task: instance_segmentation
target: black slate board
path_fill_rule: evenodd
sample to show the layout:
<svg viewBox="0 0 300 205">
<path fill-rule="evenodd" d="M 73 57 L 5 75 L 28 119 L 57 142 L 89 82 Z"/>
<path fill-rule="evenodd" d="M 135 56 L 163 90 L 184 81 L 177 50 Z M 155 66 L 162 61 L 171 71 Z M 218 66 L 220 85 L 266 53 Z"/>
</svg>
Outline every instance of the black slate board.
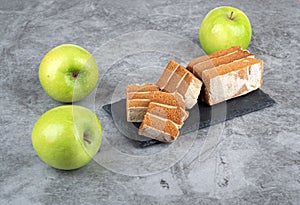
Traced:
<svg viewBox="0 0 300 205">
<path fill-rule="evenodd" d="M 202 102 L 198 101 L 198 106 L 194 106 L 189 112 L 190 113 L 188 118 L 185 122 L 183 127 L 181 128 L 180 133 L 184 134 L 222 122 L 232 119 L 236 117 L 244 115 L 264 108 L 272 106 L 276 102 L 268 95 L 259 89 L 242 96 L 229 100 L 225 102 L 217 104 L 213 106 L 209 106 Z M 144 138 L 137 134 L 137 129 L 141 123 L 131 123 L 127 122 L 126 117 L 126 101 L 127 100 L 123 99 L 119 101 L 112 104 L 103 105 L 103 109 L 114 118 L 114 121 L 118 128 L 121 133 L 127 137 L 135 140 Z M 159 143 L 158 141 L 154 140 L 145 140 L 145 138 L 139 142 L 139 146 L 144 147 L 154 144 Z M 113 112 L 111 111 L 113 106 Z"/>
</svg>

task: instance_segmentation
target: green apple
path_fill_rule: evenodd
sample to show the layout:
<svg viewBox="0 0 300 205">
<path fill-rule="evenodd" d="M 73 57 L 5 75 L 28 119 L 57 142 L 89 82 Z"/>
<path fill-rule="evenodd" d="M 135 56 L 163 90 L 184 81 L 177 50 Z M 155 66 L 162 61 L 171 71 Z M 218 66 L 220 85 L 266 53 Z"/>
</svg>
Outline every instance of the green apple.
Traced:
<svg viewBox="0 0 300 205">
<path fill-rule="evenodd" d="M 68 170 L 76 169 L 85 165 L 93 158 L 98 151 L 102 140 L 102 128 L 100 122 L 95 114 L 90 110 L 82 106 L 64 105 L 52 109 L 43 114 L 37 121 L 32 132 L 32 143 L 35 150 L 39 157 L 47 164 L 57 169 Z"/>
<path fill-rule="evenodd" d="M 250 22 L 247 16 L 239 9 L 227 6 L 224 6 L 213 9 L 205 16 L 200 26 L 199 33 L 199 37 L 202 49 L 208 54 L 234 46 L 240 46 L 244 49 L 246 49 L 250 42 L 252 34 L 252 30 Z"/>
<path fill-rule="evenodd" d="M 92 55 L 86 50 L 76 45 L 68 44 L 64 44 L 50 50 L 43 58 L 40 64 L 39 71 L 39 79 L 42 86 L 46 92 L 53 98 L 58 101 L 65 102 L 73 102 L 78 101 L 90 94 L 97 84 L 98 78 L 98 67 L 96 62 Z"/>
</svg>

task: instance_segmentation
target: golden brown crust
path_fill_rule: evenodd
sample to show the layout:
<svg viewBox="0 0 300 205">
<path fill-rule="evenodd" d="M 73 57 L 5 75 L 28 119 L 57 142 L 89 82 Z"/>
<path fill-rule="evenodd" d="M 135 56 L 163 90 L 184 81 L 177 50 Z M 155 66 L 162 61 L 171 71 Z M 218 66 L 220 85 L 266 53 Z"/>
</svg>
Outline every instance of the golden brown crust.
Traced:
<svg viewBox="0 0 300 205">
<path fill-rule="evenodd" d="M 243 60 L 234 62 L 229 64 L 225 64 L 214 68 L 212 69 L 207 70 L 203 72 L 203 78 L 211 79 L 217 76 L 223 75 L 233 71 L 236 71 L 242 69 L 242 68 L 251 66 L 251 65 L 259 63 L 262 64 L 262 60 L 257 59 L 253 58 L 244 58 Z M 204 76 L 205 74 L 205 78 Z"/>
<path fill-rule="evenodd" d="M 157 85 L 160 89 L 164 89 L 167 83 L 171 78 L 173 74 L 179 65 L 178 63 L 173 60 L 170 60 L 166 67 L 165 68 L 163 72 L 163 73 L 159 79 L 156 84 L 157 84 Z"/>
<path fill-rule="evenodd" d="M 141 124 L 139 129 L 141 130 L 142 129 L 146 126 L 149 126 L 154 128 L 159 131 L 170 135 L 172 139 L 174 141 L 179 134 L 179 131 L 177 127 L 172 121 L 168 120 L 164 120 L 155 116 L 151 115 L 152 114 L 147 113 L 144 118 Z"/>
<path fill-rule="evenodd" d="M 216 52 L 207 56 L 201 56 L 190 61 L 188 65 L 187 64 L 187 69 L 193 73 L 193 66 L 197 64 L 211 59 L 220 57 L 235 52 L 242 49 L 241 48 L 240 46 L 233 46 L 233 47 L 219 51 Z"/>
<path fill-rule="evenodd" d="M 158 104 L 151 102 L 148 107 L 147 112 L 153 115 L 159 116 L 159 117 L 170 120 L 179 125 L 182 125 L 183 123 L 182 118 L 183 120 L 182 112 L 180 108 L 178 107 L 172 106 L 174 107 L 168 107 L 161 104 Z"/>
<path fill-rule="evenodd" d="M 228 55 L 222 56 L 218 58 L 211 59 L 210 61 L 206 61 L 202 63 L 199 63 L 197 64 L 193 67 L 194 73 L 198 78 L 202 79 L 202 74 L 205 70 L 224 65 L 231 63 L 235 61 L 238 61 L 248 57 L 253 57 L 254 55 L 247 51 L 239 50 L 237 50 L 237 51 Z"/>
<path fill-rule="evenodd" d="M 177 90 L 177 92 L 183 96 L 184 98 L 186 91 L 187 93 L 187 90 L 189 87 L 192 81 L 194 76 L 189 72 L 188 71 L 187 76 L 186 74 L 183 80 L 182 80 L 180 85 L 179 86 Z"/>
<path fill-rule="evenodd" d="M 261 61 L 261 76 L 263 76 L 263 61 Z M 260 88 L 262 86 L 263 80 L 261 77 L 260 84 Z"/>
<path fill-rule="evenodd" d="M 190 72 L 186 70 L 183 66 L 179 65 L 168 82 L 164 89 L 166 91 L 171 93 L 175 92 L 178 86 L 178 84 L 186 73 L 188 72 Z"/>
<path fill-rule="evenodd" d="M 166 67 L 167 69 L 171 71 L 175 71 L 179 65 L 176 61 L 172 60 L 170 60 Z"/>
<path fill-rule="evenodd" d="M 185 105 L 183 99 L 176 93 L 170 93 L 159 91 L 152 91 L 150 92 L 140 92 L 130 93 L 127 95 L 127 99 L 130 104 L 130 108 L 132 104 L 133 105 L 137 105 L 136 103 L 142 102 L 140 103 L 149 102 L 154 102 L 173 106 L 177 106 L 182 108 L 185 109 Z"/>
<path fill-rule="evenodd" d="M 132 99 L 134 100 L 129 100 L 128 103 L 128 108 L 139 107 L 145 107 L 147 108 L 150 102 L 150 100 L 138 99 Z"/>
<path fill-rule="evenodd" d="M 144 107 L 147 108 L 149 104 L 152 93 L 159 90 L 158 86 L 153 84 L 147 83 L 146 83 L 142 85 L 135 84 L 131 84 L 126 86 L 126 111 L 127 121 L 132 122 L 138 122 L 142 121 L 143 115 L 145 114 L 144 109 L 139 109 Z M 148 98 L 147 96 L 148 93 Z M 142 99 L 147 99 L 145 100 Z M 136 109 L 134 110 L 131 109 Z"/>
<path fill-rule="evenodd" d="M 178 116 L 178 120 L 181 116 L 183 120 L 188 114 L 184 112 L 185 108 L 185 103 L 183 99 L 176 93 L 169 93 L 161 91 L 147 91 L 152 89 L 158 88 L 150 84 L 142 85 L 132 85 L 134 84 L 127 86 L 127 91 L 137 90 L 134 92 L 127 92 L 126 97 L 127 120 L 131 122 L 135 120 L 138 122 L 142 121 L 145 112 L 142 108 L 148 108 L 150 102 L 157 103 L 167 106 L 173 106 L 177 109 L 180 110 L 180 114 Z M 183 123 L 177 120 L 176 123 L 182 125 Z M 174 118 L 168 117 L 172 120 Z"/>
<path fill-rule="evenodd" d="M 132 99 L 149 99 L 153 98 L 154 92 L 158 92 L 156 91 L 149 91 L 147 92 L 135 92 L 127 93 L 127 99 L 131 100 Z"/>
<path fill-rule="evenodd" d="M 154 102 L 168 105 L 181 107 L 181 108 L 185 109 L 185 105 L 183 100 L 176 94 L 166 93 L 168 92 L 155 91 L 157 92 L 154 92 L 152 99 L 151 97 L 151 102 Z"/>
<path fill-rule="evenodd" d="M 168 65 L 167 67 L 160 78 L 158 86 L 159 86 L 161 90 L 172 93 L 177 93 L 183 98 L 185 102 L 185 106 L 189 109 L 193 107 L 197 102 L 198 95 L 200 92 L 202 84 L 203 83 L 188 70 L 186 68 L 182 66 L 177 63 L 178 67 L 177 68 L 170 78 L 166 77 L 166 70 L 168 70 Z M 165 79 L 164 80 L 163 84 L 161 79 Z M 167 81 L 165 80 L 168 79 Z"/>
<path fill-rule="evenodd" d="M 127 93 L 134 92 L 141 92 L 154 91 L 158 91 L 159 89 L 157 85 L 148 83 L 146 83 L 142 85 L 135 84 L 131 84 L 126 86 L 126 91 Z"/>
<path fill-rule="evenodd" d="M 235 61 L 235 62 L 219 66 L 218 67 L 206 70 L 203 73 L 203 81 L 205 85 L 204 96 L 204 100 L 208 105 L 213 105 L 226 100 L 243 95 L 254 90 L 262 86 L 261 85 L 262 79 L 263 61 L 258 59 L 253 58 L 245 58 L 240 61 Z M 222 95 L 222 89 L 224 90 Z"/>
</svg>

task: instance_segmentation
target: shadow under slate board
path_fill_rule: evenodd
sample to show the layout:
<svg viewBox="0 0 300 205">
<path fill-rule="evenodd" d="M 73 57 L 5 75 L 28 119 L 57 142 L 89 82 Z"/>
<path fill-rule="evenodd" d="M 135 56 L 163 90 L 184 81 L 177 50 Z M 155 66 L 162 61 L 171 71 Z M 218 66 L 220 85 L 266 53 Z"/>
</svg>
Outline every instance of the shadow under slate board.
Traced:
<svg viewBox="0 0 300 205">
<path fill-rule="evenodd" d="M 217 104 L 213 106 L 209 106 L 202 102 L 198 101 L 197 105 L 192 108 L 189 112 L 189 116 L 180 131 L 181 134 L 185 134 L 203 128 L 232 119 L 236 117 L 240 116 L 269 107 L 275 104 L 275 101 L 268 95 L 259 89 L 245 95 L 232 99 L 222 103 Z M 160 142 L 156 140 L 150 139 L 145 140 L 145 137 L 139 136 L 137 130 L 140 124 L 141 123 L 133 123 L 127 122 L 126 117 L 126 101 L 127 100 L 123 99 L 119 101 L 111 104 L 104 105 L 103 108 L 110 116 L 113 116 L 113 119 L 118 128 L 119 131 L 128 138 L 131 139 L 136 142 L 138 147 L 146 147 Z M 135 129 L 131 129 L 134 127 Z M 144 140 L 137 140 L 142 139 Z"/>
</svg>

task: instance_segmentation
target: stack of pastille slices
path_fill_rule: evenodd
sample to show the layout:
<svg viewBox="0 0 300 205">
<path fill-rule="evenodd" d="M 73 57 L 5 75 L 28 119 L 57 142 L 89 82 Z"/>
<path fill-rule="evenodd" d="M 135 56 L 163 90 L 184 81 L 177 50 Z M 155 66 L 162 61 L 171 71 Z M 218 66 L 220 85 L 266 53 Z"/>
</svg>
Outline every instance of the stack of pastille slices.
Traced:
<svg viewBox="0 0 300 205">
<path fill-rule="evenodd" d="M 186 68 L 174 61 L 170 60 L 156 84 L 156 85 L 148 83 L 141 85 L 128 85 L 126 89 L 127 95 L 126 101 L 127 117 L 127 122 L 142 122 L 139 128 L 139 134 L 154 139 L 164 142 L 170 142 L 176 140 L 179 134 L 179 129 L 183 126 L 184 120 L 188 117 L 188 113 L 185 109 L 191 109 L 198 101 L 200 95 L 201 99 L 210 106 L 246 94 L 259 88 L 262 84 L 262 80 L 263 64 L 262 60 L 256 59 L 252 53 L 237 46 L 235 46 L 207 56 L 202 56 L 191 61 Z"/>
<path fill-rule="evenodd" d="M 184 120 L 188 117 L 188 113 L 185 109 L 186 107 L 190 109 L 197 103 L 197 99 L 200 93 L 202 84 L 200 80 L 195 77 L 192 73 L 179 64 L 172 60 L 171 60 L 166 67 L 162 75 L 156 85 L 148 83 L 141 85 L 130 84 L 126 88 L 126 97 L 127 121 L 132 122 L 142 122 L 139 128 L 139 134 L 144 136 L 164 142 L 170 142 L 176 140 L 179 135 L 179 129 L 184 125 Z"/>
</svg>

